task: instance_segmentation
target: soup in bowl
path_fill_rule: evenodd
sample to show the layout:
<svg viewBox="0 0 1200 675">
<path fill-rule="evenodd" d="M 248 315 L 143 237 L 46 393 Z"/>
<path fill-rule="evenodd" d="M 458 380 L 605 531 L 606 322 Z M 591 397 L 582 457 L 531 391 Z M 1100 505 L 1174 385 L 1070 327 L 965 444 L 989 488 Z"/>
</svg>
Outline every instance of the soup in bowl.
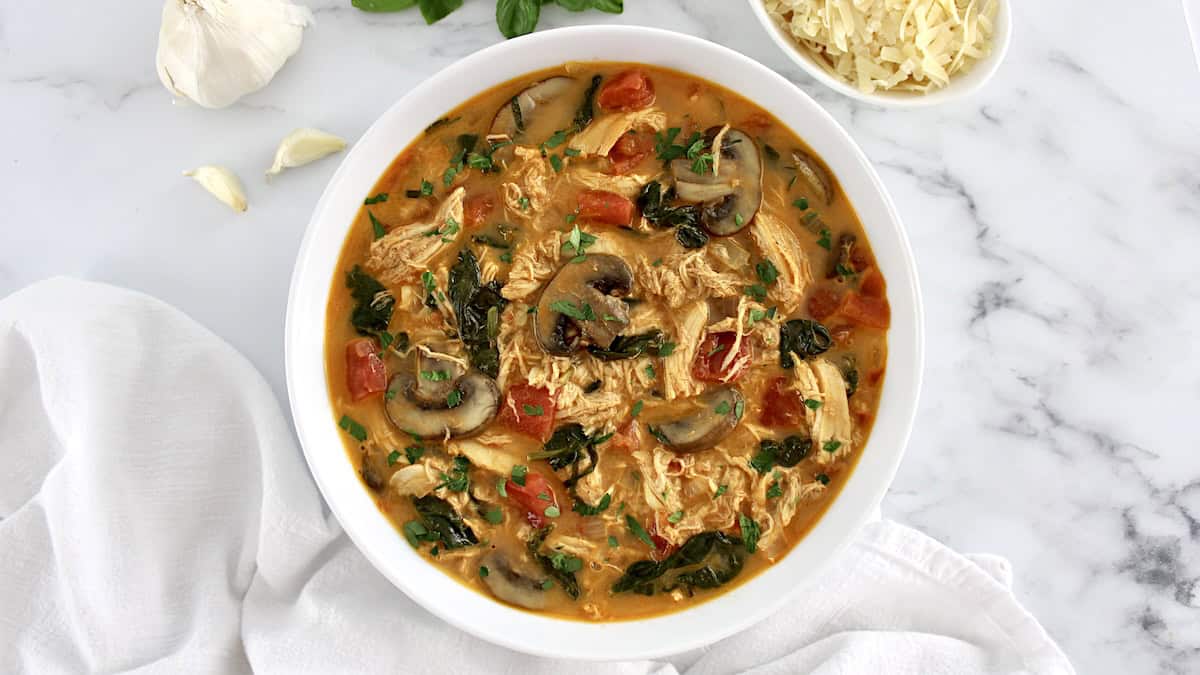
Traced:
<svg viewBox="0 0 1200 675">
<path fill-rule="evenodd" d="M 814 538 L 864 468 L 876 461 L 870 439 L 894 374 L 889 340 L 901 323 L 905 386 L 912 389 L 914 277 L 903 265 L 898 314 L 892 272 L 834 162 L 772 110 L 710 79 L 651 61 L 606 61 L 593 55 L 517 74 L 443 109 L 428 110 L 420 131 L 396 152 L 373 183 L 362 183 L 327 278 L 321 340 L 329 425 L 341 435 L 343 475 L 350 474 L 375 516 L 339 514 L 341 520 L 382 517 L 413 561 L 506 613 L 535 622 L 578 620 L 580 629 L 666 621 L 691 614 L 783 564 Z M 877 498 L 900 455 L 881 453 L 865 488 Z M 861 497 L 853 497 L 857 511 L 823 547 L 826 558 L 865 514 Z M 707 626 L 710 639 L 728 627 Z"/>
</svg>

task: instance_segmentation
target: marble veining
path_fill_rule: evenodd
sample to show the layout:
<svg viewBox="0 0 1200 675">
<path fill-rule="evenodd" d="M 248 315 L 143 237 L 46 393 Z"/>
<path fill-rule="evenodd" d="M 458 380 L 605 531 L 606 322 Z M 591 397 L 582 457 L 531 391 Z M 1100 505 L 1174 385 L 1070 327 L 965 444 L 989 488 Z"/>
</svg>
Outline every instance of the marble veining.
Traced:
<svg viewBox="0 0 1200 675">
<path fill-rule="evenodd" d="M 545 9 L 541 27 L 600 22 L 654 25 L 706 37 L 762 61 L 798 84 L 846 126 L 874 162 L 908 226 L 920 268 L 927 314 L 928 354 L 924 392 L 909 453 L 883 511 L 964 551 L 1000 553 L 1012 561 L 1017 592 L 1084 673 L 1200 673 L 1200 358 L 1200 286 L 1195 258 L 1200 246 L 1200 79 L 1178 2 L 1140 3 L 1136 13 L 1122 0 L 1014 1 L 1014 39 L 1008 60 L 989 87 L 970 100 L 928 110 L 883 111 L 840 97 L 809 80 L 769 42 L 741 0 L 627 0 L 623 17 Z M 172 103 L 153 71 L 159 3 L 24 3 L 0 5 L 0 295 L 52 274 L 70 274 L 144 290 L 182 308 L 247 354 L 283 397 L 282 324 L 291 265 L 309 214 L 337 162 L 330 160 L 266 181 L 261 177 L 279 138 L 296 126 L 318 126 L 354 139 L 404 91 L 457 58 L 499 41 L 490 2 L 474 1 L 436 27 L 425 27 L 417 14 L 364 15 L 344 0 L 312 0 L 317 22 L 306 34 L 304 47 L 268 88 L 221 112 Z M 204 162 L 228 164 L 244 178 L 251 203 L 249 213 L 235 216 L 178 174 Z"/>
</svg>

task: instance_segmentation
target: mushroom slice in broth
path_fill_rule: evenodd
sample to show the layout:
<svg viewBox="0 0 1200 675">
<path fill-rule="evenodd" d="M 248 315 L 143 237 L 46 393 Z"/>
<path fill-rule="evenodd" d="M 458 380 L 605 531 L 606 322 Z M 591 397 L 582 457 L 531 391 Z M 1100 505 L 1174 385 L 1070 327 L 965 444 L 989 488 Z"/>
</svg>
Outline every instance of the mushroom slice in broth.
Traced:
<svg viewBox="0 0 1200 675">
<path fill-rule="evenodd" d="M 729 435 L 739 422 L 745 406 L 744 399 L 740 391 L 731 387 L 722 387 L 658 410 L 648 417 L 648 430 L 658 440 L 671 450 L 681 453 L 697 452 L 711 448 Z"/>
<path fill-rule="evenodd" d="M 409 373 L 396 374 L 390 381 L 385 401 L 385 410 L 390 421 L 399 429 L 413 436 L 423 439 L 453 438 L 466 436 L 479 432 L 494 419 L 500 405 L 500 393 L 494 381 L 479 372 L 470 372 L 455 381 L 451 393 L 446 398 L 432 405 L 420 403 L 414 395 L 416 385 L 415 378 Z"/>
<path fill-rule="evenodd" d="M 588 254 L 580 263 L 570 262 L 563 266 L 545 287 L 536 307 L 535 336 L 540 346 L 549 354 L 561 356 L 568 355 L 580 348 L 585 341 L 607 349 L 630 321 L 628 306 L 619 297 L 628 294 L 632 287 L 632 270 L 626 262 L 617 256 L 605 254 Z"/>
</svg>

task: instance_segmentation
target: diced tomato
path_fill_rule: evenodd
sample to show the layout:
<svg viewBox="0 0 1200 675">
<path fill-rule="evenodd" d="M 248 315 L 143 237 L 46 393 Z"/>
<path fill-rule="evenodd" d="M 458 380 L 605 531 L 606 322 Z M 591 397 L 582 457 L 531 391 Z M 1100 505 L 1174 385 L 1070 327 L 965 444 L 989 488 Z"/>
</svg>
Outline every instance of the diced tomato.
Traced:
<svg viewBox="0 0 1200 675">
<path fill-rule="evenodd" d="M 629 70 L 618 74 L 609 79 L 601 88 L 597 97 L 597 102 L 601 108 L 608 110 L 631 111 L 640 110 L 650 106 L 655 101 L 655 94 L 652 82 L 644 71 L 636 70 Z"/>
<path fill-rule="evenodd" d="M 736 340 L 736 333 L 730 332 L 709 333 L 699 347 L 692 371 L 693 376 L 697 379 L 706 382 L 728 383 L 736 380 L 743 374 L 750 362 L 750 339 L 743 338 L 738 348 L 737 354 L 725 365 Z"/>
<path fill-rule="evenodd" d="M 542 527 L 548 518 L 545 513 L 546 509 L 552 506 L 558 509 L 558 503 L 556 495 L 549 483 L 542 475 L 531 470 L 525 475 L 525 485 L 519 485 L 510 478 L 504 486 L 509 498 L 526 511 L 527 519 L 533 527 L 538 528 Z"/>
<path fill-rule="evenodd" d="M 638 133 L 626 133 L 621 136 L 608 155 L 612 165 L 610 173 L 617 175 L 625 174 L 634 168 L 653 152 L 654 146 L 650 135 Z"/>
<path fill-rule="evenodd" d="M 617 429 L 612 438 L 609 442 L 609 446 L 615 451 L 630 453 L 640 448 L 640 431 L 638 422 L 634 419 L 629 419 Z"/>
<path fill-rule="evenodd" d="M 832 315 L 836 312 L 841 304 L 842 300 L 841 294 L 834 290 L 825 287 L 821 287 L 816 289 L 810 297 L 807 303 L 808 311 L 812 317 L 818 320 L 823 320 Z"/>
<path fill-rule="evenodd" d="M 521 383 L 509 388 L 505 402 L 498 416 L 498 422 L 502 425 L 518 432 L 534 437 L 543 442 L 547 441 L 552 434 L 556 409 L 556 397 L 551 395 L 547 389 Z"/>
<path fill-rule="evenodd" d="M 346 367 L 347 385 L 353 400 L 357 401 L 371 395 L 384 391 L 387 387 L 387 378 L 386 367 L 379 353 L 380 347 L 374 338 L 363 338 L 352 339 L 346 346 Z"/>
<path fill-rule="evenodd" d="M 890 324 L 890 308 L 886 298 L 866 297 L 854 292 L 849 292 L 846 297 L 839 311 L 840 315 L 860 326 L 882 329 L 887 329 Z"/>
<path fill-rule="evenodd" d="M 803 394 L 787 387 L 787 378 L 779 377 L 772 381 L 764 394 L 760 420 L 764 426 L 775 428 L 793 428 L 801 425 L 805 419 L 804 403 Z"/>
<path fill-rule="evenodd" d="M 881 273 L 873 268 L 864 274 L 860 287 L 860 292 L 865 296 L 875 298 L 884 298 L 886 294 L 886 286 L 885 281 Z"/>
<path fill-rule="evenodd" d="M 581 219 L 613 225 L 630 225 L 635 212 L 635 206 L 633 202 L 618 194 L 600 190 L 585 190 L 578 195 L 579 215 Z"/>
<path fill-rule="evenodd" d="M 495 200 L 491 194 L 480 193 L 467 198 L 464 203 L 464 225 L 468 228 L 474 228 L 483 224 L 495 208 Z"/>
<path fill-rule="evenodd" d="M 650 527 L 647 532 L 654 544 L 655 548 L 651 555 L 654 560 L 660 561 L 671 555 L 678 547 L 659 535 L 657 532 L 657 526 L 656 522 L 652 522 Z"/>
</svg>

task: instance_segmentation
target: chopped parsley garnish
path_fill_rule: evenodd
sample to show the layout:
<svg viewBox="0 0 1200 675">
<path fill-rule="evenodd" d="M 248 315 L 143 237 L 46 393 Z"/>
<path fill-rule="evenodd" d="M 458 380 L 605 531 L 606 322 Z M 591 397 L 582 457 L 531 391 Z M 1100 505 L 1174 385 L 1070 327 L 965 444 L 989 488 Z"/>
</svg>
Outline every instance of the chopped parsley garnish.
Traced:
<svg viewBox="0 0 1200 675">
<path fill-rule="evenodd" d="M 619 543 L 616 537 L 610 534 L 607 538 L 608 544 L 610 548 L 615 548 L 619 547 Z"/>
<path fill-rule="evenodd" d="M 842 442 L 835 440 L 831 440 L 826 442 L 823 446 L 823 450 L 826 452 L 834 453 L 842 446 Z"/>
<path fill-rule="evenodd" d="M 544 515 L 548 518 L 558 518 L 561 514 L 560 509 L 556 506 L 552 505 L 547 507 L 544 511 Z"/>
<path fill-rule="evenodd" d="M 389 467 L 394 465 L 400 460 L 401 454 L 399 451 L 393 450 L 387 456 L 386 460 Z"/>
<path fill-rule="evenodd" d="M 421 183 L 420 192 L 421 196 L 430 196 L 433 194 L 434 186 L 430 181 L 423 179 Z"/>
<path fill-rule="evenodd" d="M 360 442 L 364 442 L 367 438 L 367 432 L 364 426 L 359 423 L 348 416 L 344 414 L 338 423 L 340 428 L 344 430 L 352 437 Z"/>
<path fill-rule="evenodd" d="M 759 283 L 744 287 L 744 294 L 759 302 L 765 301 L 767 296 L 767 289 Z"/>
<path fill-rule="evenodd" d="M 831 240 L 831 232 L 827 229 L 822 229 L 820 232 L 820 237 L 817 242 L 818 245 L 827 250 L 831 250 L 832 243 Z"/>
<path fill-rule="evenodd" d="M 460 456 L 456 456 L 453 461 L 453 465 L 449 474 L 441 473 L 440 476 L 442 482 L 434 488 L 436 490 L 444 487 L 455 492 L 465 492 L 469 485 L 469 479 L 468 472 L 471 464 L 467 458 Z"/>
<path fill-rule="evenodd" d="M 808 408 L 812 410 L 816 410 L 822 407 L 822 402 L 814 399 L 806 399 L 803 404 Z"/>
<path fill-rule="evenodd" d="M 550 303 L 550 309 L 565 315 L 573 319 L 584 321 L 594 321 L 596 317 L 590 304 L 584 303 L 581 307 L 570 301 L 566 300 L 561 300 Z"/>
<path fill-rule="evenodd" d="M 687 149 L 685 146 L 677 145 L 674 142 L 682 130 L 677 127 L 672 127 L 663 132 L 655 132 L 655 151 L 657 158 L 661 160 L 665 163 L 681 157 L 685 154 Z"/>
<path fill-rule="evenodd" d="M 557 155 L 551 155 L 549 158 L 550 163 L 556 173 L 560 173 L 563 169 L 563 163 L 561 158 Z"/>
<path fill-rule="evenodd" d="M 742 538 L 748 553 L 754 553 L 757 549 L 757 544 L 761 533 L 759 525 L 753 520 L 744 514 L 739 514 L 739 525 L 742 532 Z"/>
<path fill-rule="evenodd" d="M 570 157 L 576 157 L 580 155 L 581 151 L 575 148 L 566 148 L 563 152 L 564 155 Z"/>
<path fill-rule="evenodd" d="M 548 578 L 543 581 L 541 588 L 545 591 L 547 591 L 554 587 L 553 581 Z"/>
<path fill-rule="evenodd" d="M 424 447 L 420 445 L 411 445 L 405 448 L 405 454 L 410 464 L 415 464 L 423 455 L 425 451 Z"/>
<path fill-rule="evenodd" d="M 574 225 L 562 247 L 565 250 L 570 250 L 579 255 L 584 254 L 588 248 L 597 241 L 597 237 L 582 231 L 578 225 Z M 574 219 L 570 217 L 576 214 L 570 214 L 568 222 L 573 222 Z"/>
<path fill-rule="evenodd" d="M 713 500 L 725 494 L 728 490 L 729 485 L 725 484 L 721 484 L 713 495 Z"/>
<path fill-rule="evenodd" d="M 639 522 L 631 515 L 626 515 L 625 519 L 627 527 L 631 534 L 648 546 L 653 548 L 656 546 L 647 532 Z"/>
<path fill-rule="evenodd" d="M 656 379 L 656 372 L 654 367 L 651 363 L 645 366 L 644 371 L 648 378 L 652 379 Z"/>
<path fill-rule="evenodd" d="M 513 261 L 513 254 L 511 250 L 508 250 L 498 256 L 498 259 L 502 262 L 511 264 Z"/>
<path fill-rule="evenodd" d="M 632 406 L 630 414 L 632 418 L 636 418 L 642 411 L 645 403 L 641 400 L 637 400 Z"/>
<path fill-rule="evenodd" d="M 764 285 L 769 286 L 775 283 L 779 275 L 779 271 L 769 259 L 764 259 L 756 264 L 756 271 L 758 278 L 762 281 Z"/>
<path fill-rule="evenodd" d="M 663 262 L 663 258 L 657 258 L 650 264 L 654 267 L 658 267 L 661 266 Z"/>
<path fill-rule="evenodd" d="M 815 476 L 816 480 L 824 485 L 828 485 L 830 482 L 830 477 L 824 473 L 820 473 Z"/>
<path fill-rule="evenodd" d="M 679 523 L 683 518 L 684 514 L 683 510 L 679 510 L 669 515 L 667 519 L 669 523 L 674 524 Z"/>
<path fill-rule="evenodd" d="M 503 511 L 498 507 L 492 507 L 486 511 L 484 515 L 486 520 L 492 524 L 499 524 L 503 522 Z"/>
<path fill-rule="evenodd" d="M 768 473 L 776 464 L 779 448 L 779 443 L 769 440 L 765 440 L 760 443 L 760 450 L 753 456 L 749 462 L 750 467 L 762 476 Z"/>
<path fill-rule="evenodd" d="M 745 221 L 743 215 L 739 212 L 735 214 L 735 218 L 734 218 L 736 226 L 742 226 Z"/>
<path fill-rule="evenodd" d="M 453 408 L 457 407 L 461 404 L 463 396 L 462 392 L 456 388 L 448 394 L 446 400 L 449 408 Z"/>
<path fill-rule="evenodd" d="M 727 345 L 722 344 L 718 343 L 710 350 L 706 356 L 710 357 L 727 349 Z"/>
<path fill-rule="evenodd" d="M 748 325 L 752 326 L 754 324 L 765 319 L 767 315 L 767 312 L 763 310 L 751 309 L 748 315 Z"/>
<path fill-rule="evenodd" d="M 730 412 L 731 408 L 729 402 L 723 400 L 714 408 L 714 412 L 719 415 L 724 415 Z"/>
<path fill-rule="evenodd" d="M 652 425 L 648 425 L 647 429 L 649 433 L 662 443 L 669 446 L 671 443 L 664 433 L 658 428 Z"/>
<path fill-rule="evenodd" d="M 373 205 L 379 203 L 386 202 L 388 199 L 388 193 L 380 193 L 372 197 L 366 198 L 364 201 L 364 205 Z"/>
<path fill-rule="evenodd" d="M 487 566 L 479 566 L 479 576 L 482 578 L 486 578 L 489 574 L 489 570 Z"/>
<path fill-rule="evenodd" d="M 433 293 L 436 289 L 436 279 L 431 271 L 425 270 L 421 276 L 423 286 L 427 293 Z"/>
<path fill-rule="evenodd" d="M 544 416 L 544 410 L 542 406 L 526 404 L 523 404 L 523 410 L 526 416 Z"/>
<path fill-rule="evenodd" d="M 437 382 L 445 381 L 449 380 L 450 375 L 448 371 L 440 370 L 435 370 L 431 371 L 421 371 L 422 378 L 428 381 Z"/>
<path fill-rule="evenodd" d="M 564 130 L 557 130 L 544 142 L 540 145 L 544 155 L 547 150 L 552 149 L 557 147 L 565 142 L 567 137 L 567 132 Z"/>
<path fill-rule="evenodd" d="M 778 480 L 774 480 L 768 487 L 766 494 L 767 499 L 774 499 L 782 496 L 782 488 Z"/>
<path fill-rule="evenodd" d="M 660 357 L 666 357 L 671 355 L 674 351 L 676 347 L 676 343 L 668 341 L 666 341 L 659 347 L 657 355 Z"/>
<path fill-rule="evenodd" d="M 372 226 L 374 237 L 376 240 L 380 239 L 386 235 L 387 231 L 383 224 L 369 211 L 368 212 L 369 219 Z"/>
<path fill-rule="evenodd" d="M 809 209 L 809 203 L 807 198 L 802 197 L 793 201 L 793 205 L 803 211 Z"/>
<path fill-rule="evenodd" d="M 530 201 L 527 197 L 523 196 L 518 199 L 518 204 L 522 210 L 527 210 L 530 205 Z"/>
<path fill-rule="evenodd" d="M 515 465 L 511 472 L 511 478 L 516 485 L 522 486 L 526 486 L 526 479 L 528 468 L 523 465 Z"/>
<path fill-rule="evenodd" d="M 499 495 L 503 498 L 507 498 L 508 496 L 506 485 L 506 480 L 502 477 L 497 479 L 496 484 L 496 488 Z"/>
</svg>

